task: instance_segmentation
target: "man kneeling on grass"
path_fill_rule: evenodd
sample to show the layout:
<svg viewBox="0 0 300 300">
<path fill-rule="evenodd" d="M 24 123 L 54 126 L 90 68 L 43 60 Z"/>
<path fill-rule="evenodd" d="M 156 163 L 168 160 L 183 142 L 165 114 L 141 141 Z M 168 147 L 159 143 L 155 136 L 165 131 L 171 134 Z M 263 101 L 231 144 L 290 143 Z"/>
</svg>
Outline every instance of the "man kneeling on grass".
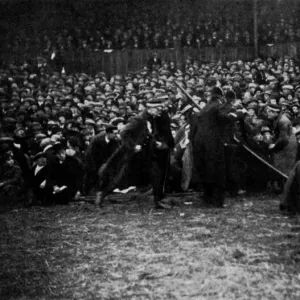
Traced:
<svg viewBox="0 0 300 300">
<path fill-rule="evenodd" d="M 62 143 L 57 143 L 53 146 L 55 153 L 55 159 L 49 163 L 48 168 L 48 173 L 46 179 L 46 183 L 45 187 L 46 193 L 46 205 L 61 204 L 67 204 L 74 198 L 78 198 L 80 194 L 82 178 L 83 178 L 83 169 L 80 163 L 73 157 L 66 154 L 66 148 Z"/>
</svg>

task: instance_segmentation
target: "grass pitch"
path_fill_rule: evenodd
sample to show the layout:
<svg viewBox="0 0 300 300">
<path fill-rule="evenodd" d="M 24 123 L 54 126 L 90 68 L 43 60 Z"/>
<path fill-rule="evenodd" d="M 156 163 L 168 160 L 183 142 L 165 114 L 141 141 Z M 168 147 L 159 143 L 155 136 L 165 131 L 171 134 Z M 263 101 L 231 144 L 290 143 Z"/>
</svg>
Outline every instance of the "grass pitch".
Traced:
<svg viewBox="0 0 300 300">
<path fill-rule="evenodd" d="M 36 207 L 0 213 L 0 299 L 28 300 L 41 299 L 156 299 L 300 299 L 300 219 L 296 216 L 285 216 L 278 211 L 278 199 L 267 196 L 257 195 L 227 200 L 225 209 L 210 209 L 202 207 L 197 196 L 188 196 L 169 201 L 176 204 L 172 209 L 164 211 L 153 210 L 153 204 L 150 197 L 134 197 L 130 200 L 107 203 L 103 209 L 95 209 L 91 204 L 76 204 L 48 208 Z"/>
</svg>

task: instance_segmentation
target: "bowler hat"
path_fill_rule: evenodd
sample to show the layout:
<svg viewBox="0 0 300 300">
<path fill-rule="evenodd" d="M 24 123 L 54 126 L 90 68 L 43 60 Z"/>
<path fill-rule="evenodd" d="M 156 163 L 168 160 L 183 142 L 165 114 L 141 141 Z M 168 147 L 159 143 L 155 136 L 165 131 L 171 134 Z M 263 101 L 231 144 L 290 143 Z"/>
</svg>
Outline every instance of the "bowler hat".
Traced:
<svg viewBox="0 0 300 300">
<path fill-rule="evenodd" d="M 235 100 L 236 99 L 236 95 L 234 91 L 230 90 L 228 90 L 225 94 L 225 98 L 228 100 Z"/>
<path fill-rule="evenodd" d="M 222 89 L 218 87 L 214 87 L 211 92 L 212 98 L 219 98 L 223 97 L 223 93 Z"/>
<path fill-rule="evenodd" d="M 35 161 L 40 158 L 44 157 L 45 159 L 46 155 L 45 152 L 40 152 L 36 154 L 33 158 L 34 162 Z"/>
</svg>

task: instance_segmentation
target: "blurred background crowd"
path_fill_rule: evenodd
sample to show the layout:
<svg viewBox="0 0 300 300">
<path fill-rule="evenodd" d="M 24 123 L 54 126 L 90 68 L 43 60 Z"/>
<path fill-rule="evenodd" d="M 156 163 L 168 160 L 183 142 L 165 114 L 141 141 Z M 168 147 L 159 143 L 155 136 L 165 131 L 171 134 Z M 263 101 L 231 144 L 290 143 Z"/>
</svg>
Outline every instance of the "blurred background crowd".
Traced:
<svg viewBox="0 0 300 300">
<path fill-rule="evenodd" d="M 44 53 L 51 53 L 54 49 L 62 51 L 88 50 L 95 52 L 105 49 L 152 49 L 175 48 L 196 48 L 226 46 L 235 47 L 253 45 L 253 1 L 157 1 L 141 1 L 77 1 L 57 3 L 50 2 L 51 9 L 47 10 L 47 5 L 33 1 L 25 4 L 21 2 L 12 9 L 5 7 L 2 11 L 2 26 L 6 33 L 3 37 L 5 41 L 5 47 L 7 51 L 16 51 L 20 48 L 29 50 L 36 49 Z M 260 44 L 268 44 L 300 41 L 299 4 L 295 1 L 259 1 L 257 10 L 258 16 L 258 39 Z M 8 18 L 12 27 L 6 28 Z"/>
</svg>

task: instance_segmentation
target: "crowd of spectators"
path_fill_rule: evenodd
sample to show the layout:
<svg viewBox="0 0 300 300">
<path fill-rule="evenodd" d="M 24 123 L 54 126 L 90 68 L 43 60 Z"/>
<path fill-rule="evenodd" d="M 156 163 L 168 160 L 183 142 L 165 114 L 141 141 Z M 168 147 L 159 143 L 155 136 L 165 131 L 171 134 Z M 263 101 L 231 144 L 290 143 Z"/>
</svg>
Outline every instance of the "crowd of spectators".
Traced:
<svg viewBox="0 0 300 300">
<path fill-rule="evenodd" d="M 6 39 L 7 51 L 18 52 L 20 48 L 26 51 L 38 51 L 45 54 L 52 53 L 54 49 L 58 51 L 81 50 L 96 52 L 108 49 L 153 49 L 176 48 L 191 48 L 239 46 L 253 46 L 253 18 L 252 13 L 244 13 L 237 18 L 230 17 L 232 12 L 220 10 L 212 13 L 205 13 L 198 7 L 198 12 L 187 19 L 185 10 L 174 17 L 165 12 L 158 12 L 158 8 L 153 9 L 152 4 L 145 4 L 127 9 L 126 13 L 119 12 L 117 7 L 112 15 L 100 8 L 87 7 L 84 14 L 73 13 L 65 16 L 64 20 L 59 19 L 59 11 L 56 16 L 49 15 L 55 20 L 49 20 L 51 25 L 39 24 L 35 27 L 22 26 L 15 34 L 8 31 Z M 288 16 L 279 16 L 276 20 L 269 21 L 267 16 L 261 15 L 259 22 L 259 44 L 269 44 L 300 41 L 300 23 L 296 12 Z M 60 26 L 54 26 L 56 17 Z M 239 11 L 238 5 L 235 10 Z M 240 8 L 241 13 L 243 8 Z"/>
<path fill-rule="evenodd" d="M 245 108 L 248 113 L 244 120 L 243 131 L 237 135 L 258 150 L 265 158 L 269 160 L 268 145 L 274 140 L 273 123 L 266 119 L 265 114 L 269 107 L 274 107 L 291 119 L 295 130 L 299 130 L 300 124 L 299 108 L 300 104 L 300 67 L 294 60 L 287 57 L 276 60 L 271 59 L 265 60 L 205 63 L 188 58 L 183 69 L 179 70 L 167 61 L 162 61 L 158 58 L 152 60 L 140 71 L 123 76 L 115 75 L 110 78 L 103 72 L 92 75 L 83 73 L 69 74 L 53 71 L 48 67 L 46 59 L 31 63 L 26 62 L 22 65 L 3 65 L 0 71 L 0 95 L 1 131 L 0 147 L 1 153 L 0 182 L 0 199 L 12 199 L 11 194 L 19 190 L 21 186 L 20 182 L 30 178 L 26 174 L 28 168 L 24 167 L 29 163 L 31 167 L 36 167 L 36 163 L 47 164 L 47 153 L 54 150 L 59 156 L 62 149 L 67 150 L 64 156 L 72 158 L 67 169 L 69 174 L 57 172 L 55 176 L 69 178 L 72 190 L 78 196 L 83 193 L 82 178 L 84 177 L 85 153 L 95 135 L 105 135 L 113 129 L 117 139 L 119 133 L 131 117 L 144 110 L 149 100 L 158 97 L 166 97 L 165 109 L 169 111 L 174 138 L 187 122 L 186 111 L 194 112 L 186 96 L 175 86 L 174 81 L 179 82 L 202 109 L 210 99 L 212 87 L 219 86 L 225 92 L 232 89 L 236 96 L 233 106 Z M 173 163 L 180 163 L 181 157 L 175 154 L 181 152 L 184 143 L 177 139 Z M 10 188 L 4 190 L 5 186 Z"/>
</svg>

